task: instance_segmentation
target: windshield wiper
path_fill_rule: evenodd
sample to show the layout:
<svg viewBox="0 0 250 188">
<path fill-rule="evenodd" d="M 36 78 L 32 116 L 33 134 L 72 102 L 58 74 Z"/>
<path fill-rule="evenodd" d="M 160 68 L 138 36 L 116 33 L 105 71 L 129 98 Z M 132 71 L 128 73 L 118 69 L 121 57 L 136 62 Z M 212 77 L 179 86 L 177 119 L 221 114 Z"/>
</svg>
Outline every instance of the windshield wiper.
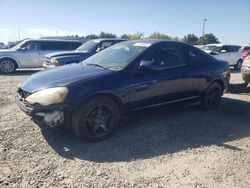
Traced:
<svg viewBox="0 0 250 188">
<path fill-rule="evenodd" d="M 109 69 L 101 65 L 93 63 L 87 63 L 86 65 L 98 67 L 105 69 Z"/>
</svg>

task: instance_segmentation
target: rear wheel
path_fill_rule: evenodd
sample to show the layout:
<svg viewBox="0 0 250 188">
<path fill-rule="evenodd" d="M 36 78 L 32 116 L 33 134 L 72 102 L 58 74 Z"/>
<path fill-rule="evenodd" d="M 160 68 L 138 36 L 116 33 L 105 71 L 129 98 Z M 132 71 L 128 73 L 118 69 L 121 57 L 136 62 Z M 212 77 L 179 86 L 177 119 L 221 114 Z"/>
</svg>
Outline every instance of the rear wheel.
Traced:
<svg viewBox="0 0 250 188">
<path fill-rule="evenodd" d="M 219 104 L 221 100 L 222 95 L 223 93 L 222 88 L 220 84 L 216 82 L 214 82 L 209 86 L 205 92 L 202 97 L 202 107 L 207 110 L 211 110 L 216 108 Z"/>
<path fill-rule="evenodd" d="M 0 72 L 7 74 L 9 74 L 15 72 L 16 68 L 17 68 L 17 64 L 13 59 L 5 58 L 1 60 L 0 61 Z"/>
<path fill-rule="evenodd" d="M 238 60 L 235 66 L 236 71 L 237 70 L 240 70 L 242 65 L 242 60 Z"/>
<path fill-rule="evenodd" d="M 244 84 L 245 87 L 247 87 L 249 83 L 249 81 L 245 81 Z"/>
<path fill-rule="evenodd" d="M 99 97 L 89 101 L 86 103 L 81 107 L 74 112 L 72 120 L 72 125 L 74 132 L 79 138 L 84 139 L 90 142 L 95 142 L 103 140 L 109 138 L 119 124 L 121 116 L 120 110 L 119 109 L 116 103 L 112 100 L 106 97 Z"/>
</svg>

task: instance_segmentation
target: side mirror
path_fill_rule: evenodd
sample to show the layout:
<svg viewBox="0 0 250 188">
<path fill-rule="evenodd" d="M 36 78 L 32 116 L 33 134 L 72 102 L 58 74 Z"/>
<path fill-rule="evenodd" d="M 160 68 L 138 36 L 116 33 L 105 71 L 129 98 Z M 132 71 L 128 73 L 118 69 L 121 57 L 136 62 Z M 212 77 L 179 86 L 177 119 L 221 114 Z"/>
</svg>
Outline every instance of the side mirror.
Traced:
<svg viewBox="0 0 250 188">
<path fill-rule="evenodd" d="M 99 46 L 96 51 L 96 53 L 101 51 L 102 50 Z"/>
<path fill-rule="evenodd" d="M 153 68 L 154 60 L 142 60 L 140 63 L 139 68 L 138 66 L 138 70 L 142 71 L 146 71 L 153 70 Z"/>
<path fill-rule="evenodd" d="M 220 53 L 226 53 L 228 51 L 224 50 L 221 50 Z"/>
<path fill-rule="evenodd" d="M 21 51 L 26 51 L 28 49 L 26 47 L 22 47 L 18 49 Z"/>
</svg>

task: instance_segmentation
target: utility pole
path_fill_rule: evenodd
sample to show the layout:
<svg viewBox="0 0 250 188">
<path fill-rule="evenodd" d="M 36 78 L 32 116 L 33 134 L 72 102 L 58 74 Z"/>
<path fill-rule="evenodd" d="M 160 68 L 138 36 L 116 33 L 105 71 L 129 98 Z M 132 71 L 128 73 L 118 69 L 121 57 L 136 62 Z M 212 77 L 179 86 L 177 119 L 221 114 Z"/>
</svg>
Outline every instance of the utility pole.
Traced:
<svg viewBox="0 0 250 188">
<path fill-rule="evenodd" d="M 19 42 L 21 37 L 20 36 L 20 28 L 18 28 L 18 34 L 19 40 Z"/>
<path fill-rule="evenodd" d="M 202 35 L 202 43 L 204 46 L 204 39 L 205 31 L 204 33 L 205 29 L 205 24 L 207 20 L 208 19 L 204 19 L 203 22 Z"/>
</svg>

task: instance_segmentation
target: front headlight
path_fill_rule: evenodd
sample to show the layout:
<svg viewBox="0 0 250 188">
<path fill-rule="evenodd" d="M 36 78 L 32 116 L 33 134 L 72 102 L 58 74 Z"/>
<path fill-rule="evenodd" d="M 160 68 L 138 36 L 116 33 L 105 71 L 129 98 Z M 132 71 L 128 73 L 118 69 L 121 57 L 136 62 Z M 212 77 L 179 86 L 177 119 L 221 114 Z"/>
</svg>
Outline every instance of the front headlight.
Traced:
<svg viewBox="0 0 250 188">
<path fill-rule="evenodd" d="M 56 88 L 51 88 L 42 90 L 34 93 L 28 96 L 26 99 L 30 104 L 33 104 L 38 103 L 44 106 L 47 106 L 53 104 L 63 103 L 65 98 L 66 97 L 68 93 L 68 89 L 65 87 L 54 87 Z"/>
<path fill-rule="evenodd" d="M 53 59 L 50 61 L 50 65 L 59 66 L 60 64 L 58 60 L 54 59 Z"/>
<path fill-rule="evenodd" d="M 18 88 L 20 88 L 22 83 L 23 82 L 20 82 L 17 87 Z"/>
</svg>

